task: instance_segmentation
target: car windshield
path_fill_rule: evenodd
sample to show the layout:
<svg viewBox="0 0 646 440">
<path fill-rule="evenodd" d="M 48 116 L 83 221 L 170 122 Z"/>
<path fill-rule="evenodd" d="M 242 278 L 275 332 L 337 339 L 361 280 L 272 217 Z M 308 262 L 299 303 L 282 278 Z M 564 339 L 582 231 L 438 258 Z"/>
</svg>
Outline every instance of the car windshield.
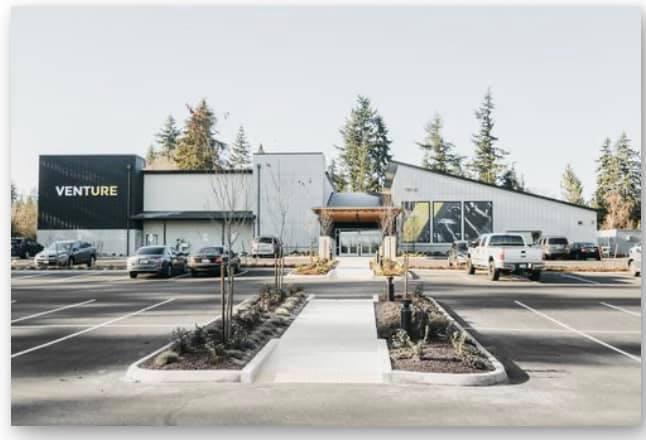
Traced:
<svg viewBox="0 0 646 440">
<path fill-rule="evenodd" d="M 270 244 L 274 243 L 273 242 L 273 239 L 270 237 L 260 237 L 258 240 L 259 243 Z"/>
<path fill-rule="evenodd" d="M 49 250 L 65 250 L 69 249 L 73 245 L 74 241 L 56 241 L 58 242 L 54 242 L 47 246 L 48 251 Z"/>
<path fill-rule="evenodd" d="M 577 243 L 577 246 L 580 247 L 596 247 L 596 244 L 591 242 L 585 242 L 583 243 Z"/>
<path fill-rule="evenodd" d="M 213 246 L 209 247 L 205 247 L 198 250 L 197 254 L 208 255 L 220 255 L 224 252 L 223 251 L 222 247 L 216 247 Z"/>
<path fill-rule="evenodd" d="M 140 248 L 137 252 L 137 255 L 160 255 L 164 254 L 164 247 L 142 247 L 144 248 Z"/>
<path fill-rule="evenodd" d="M 548 240 L 548 244 L 553 245 L 567 245 L 568 243 L 566 238 L 551 238 L 549 239 Z"/>
<path fill-rule="evenodd" d="M 516 235 L 495 235 L 490 238 L 489 246 L 524 246 L 525 244 L 522 236 Z"/>
</svg>

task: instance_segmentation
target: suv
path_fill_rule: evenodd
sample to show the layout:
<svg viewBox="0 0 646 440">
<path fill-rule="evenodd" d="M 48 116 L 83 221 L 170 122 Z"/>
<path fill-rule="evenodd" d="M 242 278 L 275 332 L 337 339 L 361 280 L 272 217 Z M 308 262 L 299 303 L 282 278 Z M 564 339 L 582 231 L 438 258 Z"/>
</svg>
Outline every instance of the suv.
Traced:
<svg viewBox="0 0 646 440">
<path fill-rule="evenodd" d="M 43 250 L 43 246 L 34 240 L 29 238 L 19 237 L 11 237 L 11 257 L 19 257 L 23 259 L 28 258 L 38 253 Z"/>
<path fill-rule="evenodd" d="M 49 266 L 71 266 L 79 264 L 86 264 L 89 268 L 95 265 L 96 259 L 96 248 L 89 243 L 82 241 L 74 241 L 69 240 L 65 241 L 55 241 L 49 245 L 35 256 L 34 261 L 35 265 L 39 268 Z"/>
<path fill-rule="evenodd" d="M 179 252 L 169 246 L 145 246 L 138 249 L 135 255 L 127 258 L 127 270 L 130 278 L 136 278 L 139 273 L 148 273 L 160 275 L 169 278 L 179 273 L 185 273 L 187 266 L 185 254 Z"/>
<path fill-rule="evenodd" d="M 563 236 L 543 236 L 538 242 L 536 246 L 542 249 L 544 258 L 546 260 L 554 259 L 559 258 L 564 258 L 569 256 L 569 244 L 567 238 Z"/>
<path fill-rule="evenodd" d="M 258 236 L 252 240 L 251 245 L 251 256 L 255 258 L 256 257 L 266 256 L 269 257 L 274 257 L 279 255 L 281 249 L 281 245 L 280 241 L 277 237 L 269 236 Z"/>
</svg>

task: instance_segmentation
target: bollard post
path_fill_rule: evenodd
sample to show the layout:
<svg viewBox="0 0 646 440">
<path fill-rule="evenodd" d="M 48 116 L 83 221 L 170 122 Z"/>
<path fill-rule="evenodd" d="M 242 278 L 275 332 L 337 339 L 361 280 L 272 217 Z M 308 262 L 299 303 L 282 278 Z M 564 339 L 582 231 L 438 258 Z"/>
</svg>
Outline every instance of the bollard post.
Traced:
<svg viewBox="0 0 646 440">
<path fill-rule="evenodd" d="M 394 289 L 393 276 L 389 276 L 387 279 L 387 293 L 388 301 L 394 301 Z"/>
<path fill-rule="evenodd" d="M 411 301 L 407 299 L 402 299 L 400 306 L 400 328 L 404 329 L 409 335 L 410 333 L 412 321 L 412 314 Z"/>
</svg>

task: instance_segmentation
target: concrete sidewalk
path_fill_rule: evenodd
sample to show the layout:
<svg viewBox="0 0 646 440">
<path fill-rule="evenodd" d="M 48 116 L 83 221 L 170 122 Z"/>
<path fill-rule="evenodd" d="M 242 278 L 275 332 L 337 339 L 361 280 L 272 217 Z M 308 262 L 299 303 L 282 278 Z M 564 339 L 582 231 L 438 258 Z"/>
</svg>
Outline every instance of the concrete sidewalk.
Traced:
<svg viewBox="0 0 646 440">
<path fill-rule="evenodd" d="M 338 262 L 335 269 L 330 274 L 329 278 L 337 280 L 363 280 L 368 281 L 374 279 L 374 275 L 370 267 L 370 257 L 336 257 Z"/>
<path fill-rule="evenodd" d="M 306 306 L 281 339 L 278 345 L 259 373 L 256 382 L 265 383 L 382 383 L 381 370 L 377 348 L 377 337 L 373 302 L 369 300 L 335 300 L 313 299 Z"/>
</svg>

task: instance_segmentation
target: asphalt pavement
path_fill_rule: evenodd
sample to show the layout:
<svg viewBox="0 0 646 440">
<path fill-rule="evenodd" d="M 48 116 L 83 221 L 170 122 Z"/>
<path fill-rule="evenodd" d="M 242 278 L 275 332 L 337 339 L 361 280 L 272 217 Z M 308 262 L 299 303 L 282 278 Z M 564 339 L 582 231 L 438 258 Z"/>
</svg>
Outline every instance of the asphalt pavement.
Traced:
<svg viewBox="0 0 646 440">
<path fill-rule="evenodd" d="M 425 291 L 447 306 L 507 368 L 510 384 L 488 387 L 411 386 L 376 384 L 175 384 L 153 385 L 127 383 L 123 378 L 129 364 L 169 341 L 173 328 L 205 323 L 219 315 L 218 277 L 160 279 L 146 276 L 131 281 L 125 272 L 14 272 L 12 276 L 11 308 L 12 423 L 16 425 L 82 424 L 101 425 L 216 424 L 351 426 L 586 426 L 635 425 L 641 421 L 641 280 L 626 273 L 545 273 L 541 284 L 510 276 L 493 283 L 483 274 L 470 276 L 461 271 L 417 271 L 418 279 L 409 284 L 424 283 Z M 306 292 L 325 298 L 369 298 L 383 289 L 384 281 L 340 282 L 319 279 L 315 281 L 293 281 L 304 285 Z M 251 269 L 240 277 L 235 289 L 237 302 L 257 293 L 263 284 L 271 282 L 271 270 Z"/>
</svg>

